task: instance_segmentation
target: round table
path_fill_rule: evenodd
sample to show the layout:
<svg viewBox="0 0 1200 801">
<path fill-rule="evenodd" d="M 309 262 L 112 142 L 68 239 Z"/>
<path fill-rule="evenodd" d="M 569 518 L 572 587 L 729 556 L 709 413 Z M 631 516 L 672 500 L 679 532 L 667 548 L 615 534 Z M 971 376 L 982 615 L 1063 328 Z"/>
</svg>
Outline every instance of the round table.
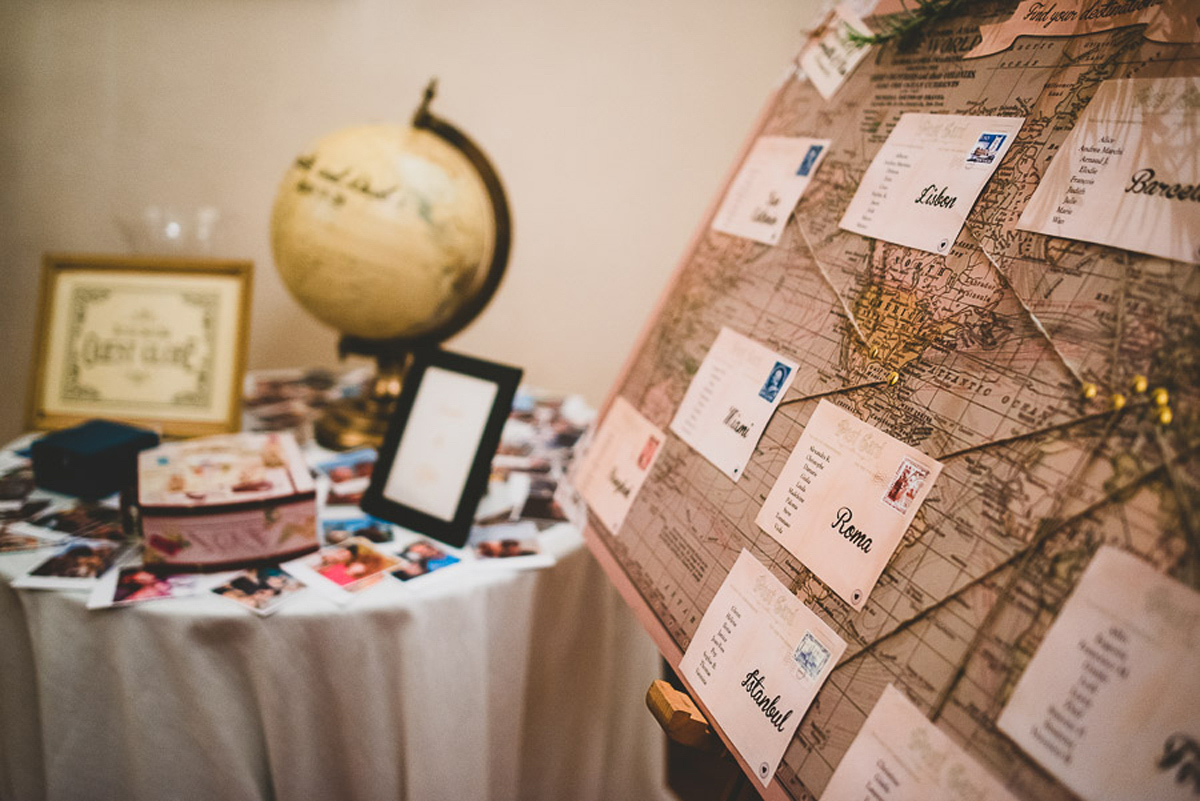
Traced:
<svg viewBox="0 0 1200 801">
<path fill-rule="evenodd" d="M 546 533 L 544 545 L 559 559 L 554 567 L 520 572 L 501 565 L 462 565 L 410 584 L 388 581 L 366 591 L 342 608 L 312 590 L 297 595 L 274 616 L 261 618 L 217 596 L 149 602 L 130 607 L 87 611 L 85 593 L 13 589 L 9 582 L 44 554 L 0 554 L 0 798 L 12 801 L 314 799 L 666 799 L 663 736 L 644 706 L 645 689 L 659 673 L 658 653 L 585 548 L 577 530 L 564 524 Z"/>
</svg>

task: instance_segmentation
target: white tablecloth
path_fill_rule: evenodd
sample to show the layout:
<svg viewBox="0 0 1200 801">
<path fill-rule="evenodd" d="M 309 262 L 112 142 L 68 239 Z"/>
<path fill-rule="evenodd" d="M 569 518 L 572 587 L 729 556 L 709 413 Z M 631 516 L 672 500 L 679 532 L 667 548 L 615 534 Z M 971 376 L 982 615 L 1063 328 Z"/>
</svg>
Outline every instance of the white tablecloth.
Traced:
<svg viewBox="0 0 1200 801">
<path fill-rule="evenodd" d="M 371 588 L 343 609 L 310 590 L 291 600 L 274 616 L 262 619 L 221 598 L 170 600 L 89 612 L 82 593 L 11 589 L 9 581 L 39 558 L 32 554 L 0 555 L 0 799 L 16 801 L 295 799 L 665 799 L 663 738 L 642 700 L 659 671 L 656 650 L 571 528 L 563 526 L 546 543 L 560 558 L 553 568 L 524 572 L 478 566 L 454 568 L 408 586 L 393 582 Z"/>
</svg>

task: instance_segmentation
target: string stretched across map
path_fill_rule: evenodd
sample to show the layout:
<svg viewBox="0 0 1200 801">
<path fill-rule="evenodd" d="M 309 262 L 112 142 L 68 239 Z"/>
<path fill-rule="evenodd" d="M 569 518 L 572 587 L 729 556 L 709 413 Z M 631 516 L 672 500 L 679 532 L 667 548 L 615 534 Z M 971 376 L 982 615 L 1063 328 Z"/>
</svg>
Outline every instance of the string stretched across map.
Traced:
<svg viewBox="0 0 1200 801">
<path fill-rule="evenodd" d="M 1072 795 L 995 727 L 1008 696 L 1096 550 L 1114 544 L 1194 588 L 1200 575 L 1195 505 L 1200 493 L 1200 271 L 1185 263 L 1017 229 L 1017 221 L 1048 165 L 1102 80 L 1200 76 L 1200 46 L 1149 41 L 1137 26 L 1071 38 L 1021 38 L 1007 51 L 964 62 L 983 25 L 1003 23 L 1019 4 L 982 0 L 927 24 L 913 41 L 876 46 L 828 102 L 807 81 L 789 80 L 774 95 L 751 132 L 743 158 L 759 136 L 820 137 L 831 143 L 775 246 L 718 232 L 704 219 L 611 394 L 668 435 L 617 531 L 592 518 L 585 532 L 590 546 L 672 666 L 677 666 L 706 609 L 744 548 L 846 641 L 846 650 L 801 723 L 765 796 L 774 799 L 817 798 L 887 686 L 901 689 L 931 721 L 1020 798 L 1069 799 Z M 860 611 L 855 610 L 754 522 L 821 397 L 943 464 L 942 473 Z M 863 176 L 903 112 L 1025 118 L 950 247 L 941 255 L 872 239 L 838 227 Z M 731 479 L 669 430 L 694 374 L 723 326 L 732 329 L 798 365 L 794 377 L 738 480 Z M 1168 389 L 1170 415 L 1144 388 Z M 1141 394 L 1131 389 L 1138 374 L 1148 378 Z M 1193 127 L 1190 153 L 1200 152 Z"/>
</svg>

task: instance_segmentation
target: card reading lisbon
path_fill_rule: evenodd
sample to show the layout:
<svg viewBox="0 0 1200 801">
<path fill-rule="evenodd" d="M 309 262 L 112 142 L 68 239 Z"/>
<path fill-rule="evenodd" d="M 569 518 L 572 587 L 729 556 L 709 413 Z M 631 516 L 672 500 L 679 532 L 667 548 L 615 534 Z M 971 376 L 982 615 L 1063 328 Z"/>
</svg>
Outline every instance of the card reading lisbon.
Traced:
<svg viewBox="0 0 1200 801">
<path fill-rule="evenodd" d="M 928 720 L 904 694 L 889 684 L 841 761 L 821 796 L 821 801 L 860 801 L 864 799 L 884 799 L 896 801 L 1016 801 L 1015 797 L 958 745 Z"/>
<path fill-rule="evenodd" d="M 768 785 L 803 716 L 845 649 L 845 642 L 750 554 L 744 548 L 703 616 L 678 668 L 682 675 L 763 787 Z"/>
<path fill-rule="evenodd" d="M 871 48 L 867 44 L 853 40 L 850 35 L 851 30 L 865 36 L 872 35 L 873 31 L 862 21 L 848 3 L 842 3 L 829 12 L 825 22 L 812 36 L 798 58 L 799 65 L 805 75 L 825 100 L 829 100 Z"/>
<path fill-rule="evenodd" d="M 1025 118 L 942 114 L 904 113 L 872 161 L 839 224 L 843 230 L 942 255 L 949 252 L 980 192 L 1010 147 Z"/>
<path fill-rule="evenodd" d="M 726 193 L 721 205 L 713 220 L 712 227 L 718 231 L 772 245 L 778 242 L 788 219 L 829 147 L 829 140 L 800 137 L 764 136 L 756 140 Z"/>
<path fill-rule="evenodd" d="M 1200 102 L 1200 77 L 1109 80 L 1102 83 L 1061 146 L 1018 220 L 1018 229 L 1101 244 L 1200 265 Z"/>
<path fill-rule="evenodd" d="M 575 486 L 594 513 L 613 535 L 617 534 L 627 513 L 655 462 L 666 438 L 664 433 L 643 416 L 624 398 L 617 396 L 600 426 L 574 477 Z"/>
<path fill-rule="evenodd" d="M 722 328 L 691 382 L 671 425 L 671 430 L 735 482 L 741 476 L 769 420 L 795 376 L 797 364 L 732 329 Z"/>
<path fill-rule="evenodd" d="M 791 552 L 854 609 L 861 610 L 875 584 L 941 470 L 939 462 L 857 418 L 827 400 L 821 400 L 756 518 L 756 524 Z"/>
<path fill-rule="evenodd" d="M 1200 794 L 1200 623 L 1200 593 L 1164 575 L 1135 556 L 1109 545 L 1098 550 L 1025 670 L 998 721 L 998 728 L 1071 790 L 1089 801 L 1146 799 L 1192 801 Z"/>
</svg>

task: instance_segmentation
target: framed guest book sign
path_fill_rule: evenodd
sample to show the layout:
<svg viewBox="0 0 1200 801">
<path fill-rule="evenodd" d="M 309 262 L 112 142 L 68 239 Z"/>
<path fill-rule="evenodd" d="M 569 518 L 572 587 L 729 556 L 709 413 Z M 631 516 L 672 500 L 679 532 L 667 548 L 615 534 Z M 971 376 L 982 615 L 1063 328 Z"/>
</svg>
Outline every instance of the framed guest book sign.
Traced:
<svg viewBox="0 0 1200 801">
<path fill-rule="evenodd" d="M 32 428 L 56 430 L 92 418 L 116 419 L 153 427 L 170 436 L 189 436 L 235 431 L 239 424 L 241 383 L 245 364 L 253 265 L 248 261 L 173 258 L 47 254 L 44 258 L 27 424 Z"/>
</svg>

